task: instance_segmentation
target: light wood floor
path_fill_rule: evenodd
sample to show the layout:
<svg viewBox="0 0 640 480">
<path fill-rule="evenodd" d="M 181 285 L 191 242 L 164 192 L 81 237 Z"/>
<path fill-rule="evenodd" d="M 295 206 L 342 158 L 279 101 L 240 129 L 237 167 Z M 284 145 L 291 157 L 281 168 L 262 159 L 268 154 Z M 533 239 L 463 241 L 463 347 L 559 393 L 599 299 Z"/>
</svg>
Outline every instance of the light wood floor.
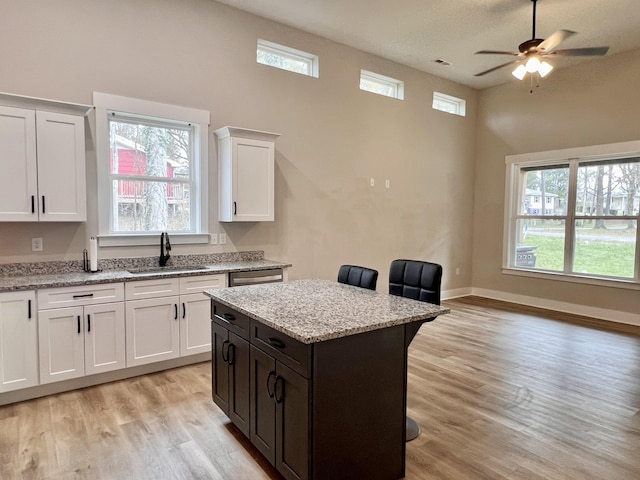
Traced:
<svg viewBox="0 0 640 480">
<path fill-rule="evenodd" d="M 453 312 L 423 326 L 409 349 L 409 414 L 424 427 L 421 436 L 407 444 L 407 479 L 478 479 L 613 480 L 640 479 L 640 333 L 632 328 L 616 332 L 574 317 L 470 298 L 446 302 Z M 227 480 L 280 478 L 210 400 L 210 365 L 200 364 L 0 408 L 0 479 L 222 479 Z"/>
</svg>

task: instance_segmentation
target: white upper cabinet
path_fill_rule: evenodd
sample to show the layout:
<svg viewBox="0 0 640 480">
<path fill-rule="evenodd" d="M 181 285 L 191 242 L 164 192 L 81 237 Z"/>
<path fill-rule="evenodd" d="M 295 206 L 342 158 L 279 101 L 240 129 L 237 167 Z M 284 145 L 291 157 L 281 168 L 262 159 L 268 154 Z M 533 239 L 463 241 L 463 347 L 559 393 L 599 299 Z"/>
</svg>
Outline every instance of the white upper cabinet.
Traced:
<svg viewBox="0 0 640 480">
<path fill-rule="evenodd" d="M 219 213 L 219 221 L 224 222 L 251 221 L 274 221 L 274 183 L 275 161 L 275 139 L 281 134 L 231 127 L 224 127 L 215 131 L 218 138 Z"/>
<path fill-rule="evenodd" d="M 84 114 L 75 114 L 80 106 L 0 94 L 0 169 L 5 177 L 4 187 L 0 191 L 0 221 L 86 221 L 86 186 L 85 165 Z M 21 103 L 46 107 L 50 102 L 53 111 L 16 107 Z M 70 110 L 74 114 L 60 113 L 59 110 Z M 13 104 L 6 107 L 3 103 Z"/>
</svg>

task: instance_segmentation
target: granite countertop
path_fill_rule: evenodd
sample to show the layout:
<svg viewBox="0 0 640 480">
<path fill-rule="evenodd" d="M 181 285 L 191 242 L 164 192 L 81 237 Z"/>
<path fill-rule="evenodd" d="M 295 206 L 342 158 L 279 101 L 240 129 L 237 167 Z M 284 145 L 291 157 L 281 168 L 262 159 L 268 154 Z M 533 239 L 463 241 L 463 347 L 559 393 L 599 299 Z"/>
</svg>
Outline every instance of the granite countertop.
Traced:
<svg viewBox="0 0 640 480">
<path fill-rule="evenodd" d="M 228 289 L 208 290 L 204 292 L 213 299 L 287 335 L 306 344 L 314 343 L 421 320 L 432 319 L 439 315 L 449 313 L 449 309 L 440 306 L 326 280 L 299 280 L 288 282 L 235 287 Z"/>
<path fill-rule="evenodd" d="M 291 267 L 291 264 L 265 259 L 257 259 L 253 260 L 242 260 L 219 262 L 208 264 L 193 264 L 170 265 L 163 271 L 143 271 L 152 267 L 148 265 L 128 267 L 122 267 L 118 269 L 100 271 L 95 273 L 80 271 L 63 273 L 59 272 L 16 275 L 6 275 L 0 276 L 0 292 L 83 285 L 122 282 L 182 276 L 190 276 L 225 273 L 243 271 L 254 271 L 275 268 L 284 268 Z M 143 270 L 139 273 L 130 273 L 129 270 Z"/>
</svg>

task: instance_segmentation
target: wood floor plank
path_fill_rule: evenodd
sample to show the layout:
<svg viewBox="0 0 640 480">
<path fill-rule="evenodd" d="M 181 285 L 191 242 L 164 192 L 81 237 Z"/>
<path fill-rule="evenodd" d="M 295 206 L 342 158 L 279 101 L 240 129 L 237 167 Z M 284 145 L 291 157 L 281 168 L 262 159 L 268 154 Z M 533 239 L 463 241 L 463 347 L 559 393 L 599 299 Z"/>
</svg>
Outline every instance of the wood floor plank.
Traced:
<svg viewBox="0 0 640 480">
<path fill-rule="evenodd" d="M 640 329 L 474 297 L 444 302 L 453 312 L 423 326 L 409 348 L 408 412 L 422 427 L 421 436 L 407 444 L 407 480 L 519 480 L 638 480 L 640 474 Z M 124 479 L 149 480 L 279 480 L 280 476 L 212 402 L 210 364 L 204 363 L 0 407 L 0 476 L 1 480 Z"/>
</svg>

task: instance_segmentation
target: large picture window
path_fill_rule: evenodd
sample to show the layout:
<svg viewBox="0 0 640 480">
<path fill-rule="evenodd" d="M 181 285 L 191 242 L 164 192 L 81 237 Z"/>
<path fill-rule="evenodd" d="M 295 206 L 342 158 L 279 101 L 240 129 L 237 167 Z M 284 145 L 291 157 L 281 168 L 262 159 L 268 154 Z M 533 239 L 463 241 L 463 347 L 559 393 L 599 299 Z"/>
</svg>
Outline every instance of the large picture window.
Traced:
<svg viewBox="0 0 640 480">
<path fill-rule="evenodd" d="M 640 141 L 629 143 L 507 157 L 507 192 L 504 267 L 508 269 L 553 273 L 573 277 L 590 278 L 640 283 L 638 224 L 640 204 Z"/>
<path fill-rule="evenodd" d="M 110 95 L 95 93 L 98 160 L 99 238 L 102 245 L 146 244 L 144 237 L 156 237 L 162 230 L 184 236 L 177 243 L 199 243 L 207 241 L 207 200 L 208 196 L 207 171 L 207 132 L 209 112 Z"/>
</svg>

